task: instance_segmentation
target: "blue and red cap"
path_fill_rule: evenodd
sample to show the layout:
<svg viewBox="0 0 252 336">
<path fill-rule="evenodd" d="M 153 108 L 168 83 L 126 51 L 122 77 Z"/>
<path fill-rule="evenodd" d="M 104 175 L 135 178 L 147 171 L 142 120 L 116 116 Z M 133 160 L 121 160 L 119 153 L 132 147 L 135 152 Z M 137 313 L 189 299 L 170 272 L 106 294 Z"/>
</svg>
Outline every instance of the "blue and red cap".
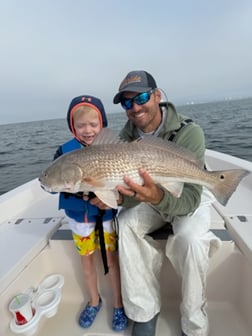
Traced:
<svg viewBox="0 0 252 336">
<path fill-rule="evenodd" d="M 67 118 L 68 126 L 71 132 L 75 135 L 75 132 L 73 124 L 73 117 L 74 111 L 78 108 L 82 106 L 88 106 L 92 108 L 97 111 L 101 126 L 103 128 L 107 127 L 107 119 L 104 107 L 100 99 L 96 97 L 89 95 L 82 95 L 77 97 L 73 98 L 69 106 L 67 114 Z"/>
</svg>

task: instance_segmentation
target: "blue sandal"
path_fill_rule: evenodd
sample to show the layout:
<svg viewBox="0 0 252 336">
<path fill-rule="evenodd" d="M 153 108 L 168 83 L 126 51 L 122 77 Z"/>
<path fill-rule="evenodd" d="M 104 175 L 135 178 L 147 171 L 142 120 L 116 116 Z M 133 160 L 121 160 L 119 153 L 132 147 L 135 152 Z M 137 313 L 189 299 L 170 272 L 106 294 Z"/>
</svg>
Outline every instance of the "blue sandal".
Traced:
<svg viewBox="0 0 252 336">
<path fill-rule="evenodd" d="M 113 312 L 112 329 L 115 331 L 122 331 L 126 329 L 128 325 L 128 320 L 127 316 L 126 316 L 123 308 L 114 308 Z"/>
<path fill-rule="evenodd" d="M 99 304 L 96 306 L 90 306 L 90 304 L 88 303 L 84 310 L 81 313 L 79 319 L 79 325 L 83 328 L 89 328 L 93 323 L 102 305 L 102 301 L 100 297 L 99 299 Z"/>
</svg>

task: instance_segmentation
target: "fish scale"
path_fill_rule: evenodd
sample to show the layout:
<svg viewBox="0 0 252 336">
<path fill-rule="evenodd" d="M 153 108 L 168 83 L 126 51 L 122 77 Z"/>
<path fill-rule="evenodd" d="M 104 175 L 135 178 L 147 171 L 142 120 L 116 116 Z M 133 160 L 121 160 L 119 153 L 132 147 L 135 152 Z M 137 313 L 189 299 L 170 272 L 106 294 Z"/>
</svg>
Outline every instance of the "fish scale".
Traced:
<svg viewBox="0 0 252 336">
<path fill-rule="evenodd" d="M 104 148 L 111 151 L 110 155 L 103 151 L 104 147 L 94 148 L 98 146 L 94 146 L 86 149 L 87 152 L 82 162 L 83 166 L 87 166 L 86 165 L 89 160 L 90 162 L 95 161 L 92 165 L 94 170 L 97 171 L 102 170 L 104 176 L 111 176 L 115 174 L 119 174 L 127 172 L 130 173 L 134 170 L 138 170 L 140 166 L 148 169 L 149 173 L 160 173 L 167 174 L 167 162 L 163 159 L 165 159 L 165 153 L 161 152 L 148 153 L 149 147 L 147 146 L 146 148 L 140 145 L 133 146 L 130 149 L 127 144 L 120 145 L 120 151 L 118 151 L 117 145 L 108 145 Z M 173 168 L 174 172 L 178 167 L 178 165 L 174 164 Z M 170 163 L 170 168 L 172 168 L 172 163 L 173 159 Z M 98 160 L 94 159 L 96 156 L 100 158 Z M 90 150 L 90 154 L 88 153 Z"/>
</svg>

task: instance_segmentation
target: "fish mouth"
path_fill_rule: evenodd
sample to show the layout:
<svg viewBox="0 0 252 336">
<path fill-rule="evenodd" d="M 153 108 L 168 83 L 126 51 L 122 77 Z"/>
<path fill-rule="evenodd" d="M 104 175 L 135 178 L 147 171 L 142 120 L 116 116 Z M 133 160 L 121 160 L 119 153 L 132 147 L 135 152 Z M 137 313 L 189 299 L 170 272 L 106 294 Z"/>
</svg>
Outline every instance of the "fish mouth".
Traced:
<svg viewBox="0 0 252 336">
<path fill-rule="evenodd" d="M 46 186 L 41 184 L 41 188 L 45 191 L 50 193 L 54 193 L 63 192 L 71 193 L 71 188 L 55 188 Z"/>
<path fill-rule="evenodd" d="M 46 186 L 42 184 L 40 184 L 41 188 L 45 191 L 47 192 L 51 192 L 51 189 Z"/>
</svg>

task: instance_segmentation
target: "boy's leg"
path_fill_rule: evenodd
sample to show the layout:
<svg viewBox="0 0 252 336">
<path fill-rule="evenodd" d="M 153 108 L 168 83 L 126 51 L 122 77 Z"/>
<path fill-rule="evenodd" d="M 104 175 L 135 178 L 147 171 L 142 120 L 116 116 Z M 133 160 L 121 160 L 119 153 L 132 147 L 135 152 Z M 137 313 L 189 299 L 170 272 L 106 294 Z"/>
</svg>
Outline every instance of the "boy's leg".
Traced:
<svg viewBox="0 0 252 336">
<path fill-rule="evenodd" d="M 114 302 L 113 304 L 115 308 L 117 308 L 122 307 L 121 286 L 120 277 L 120 273 L 118 256 L 117 252 L 115 252 L 107 251 L 107 255 L 109 270 L 108 276 L 109 274 L 109 276 L 112 289 Z"/>
<path fill-rule="evenodd" d="M 99 304 L 99 300 L 100 298 L 98 289 L 97 284 L 97 280 L 96 259 L 96 253 L 92 253 L 91 255 L 87 256 L 81 256 L 82 263 L 84 276 L 85 282 L 88 288 L 90 296 L 90 299 L 89 304 L 92 306 L 96 306 Z"/>
<path fill-rule="evenodd" d="M 114 299 L 113 309 L 112 328 L 115 331 L 121 331 L 126 329 L 128 325 L 128 319 L 125 314 L 122 302 L 121 291 L 120 273 L 118 256 L 117 252 L 115 252 L 107 251 L 107 255 L 109 271 L 109 274 Z"/>
</svg>

